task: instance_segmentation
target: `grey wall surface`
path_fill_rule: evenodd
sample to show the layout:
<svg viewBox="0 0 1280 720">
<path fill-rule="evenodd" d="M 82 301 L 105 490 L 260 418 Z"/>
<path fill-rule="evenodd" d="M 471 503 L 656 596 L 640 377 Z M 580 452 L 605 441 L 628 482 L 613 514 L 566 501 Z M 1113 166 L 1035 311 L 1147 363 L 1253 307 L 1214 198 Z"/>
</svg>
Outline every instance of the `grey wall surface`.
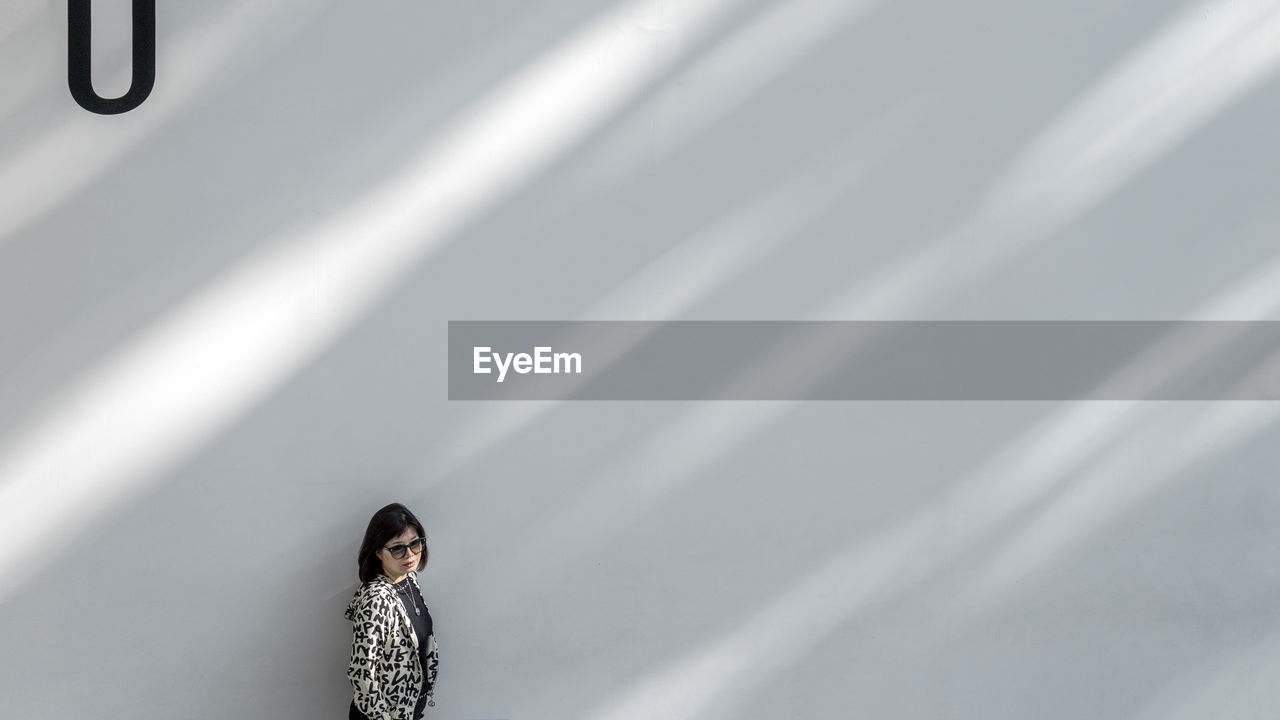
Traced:
<svg viewBox="0 0 1280 720">
<path fill-rule="evenodd" d="M 0 694 L 5 718 L 343 718 L 350 627 L 341 614 L 357 585 L 354 556 L 369 515 L 391 500 L 407 503 L 427 525 L 432 556 L 422 577 L 442 647 L 436 718 L 948 718 L 1275 718 L 1280 705 L 1280 571 L 1276 566 L 1280 405 L 1257 402 L 448 402 L 448 320 L 1280 319 L 1279 183 L 1280 3 L 1261 0 L 968 0 L 532 0 L 524 1 L 161 0 L 156 89 L 138 110 L 106 118 L 77 108 L 66 89 L 66 4 L 51 0 L 6 0 L 0 8 Z M 128 3 L 95 1 L 95 79 L 103 96 L 128 87 Z"/>
</svg>

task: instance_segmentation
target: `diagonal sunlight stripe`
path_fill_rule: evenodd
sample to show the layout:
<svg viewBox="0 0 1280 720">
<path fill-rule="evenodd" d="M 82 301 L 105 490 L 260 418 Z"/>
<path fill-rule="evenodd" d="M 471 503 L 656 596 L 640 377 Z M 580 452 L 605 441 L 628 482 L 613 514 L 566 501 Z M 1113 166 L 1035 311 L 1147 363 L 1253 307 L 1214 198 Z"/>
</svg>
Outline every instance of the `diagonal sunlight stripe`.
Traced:
<svg viewBox="0 0 1280 720">
<path fill-rule="evenodd" d="M 1056 503 L 1045 525 L 1036 524 L 996 556 L 992 564 L 950 602 L 956 615 L 990 611 L 1029 574 L 1073 544 L 1104 520 L 1111 519 L 1175 473 L 1224 453 L 1280 420 L 1280 407 L 1273 403 L 1220 403 L 1190 424 L 1176 440 L 1165 423 L 1153 423 L 1154 407 L 1147 402 L 1092 402 L 1068 404 L 962 479 L 949 492 L 898 523 L 838 553 L 722 635 L 692 649 L 601 704 L 588 717 L 616 720 L 653 716 L 710 718 L 713 705 L 727 717 L 752 694 L 730 689 L 748 686 L 745 678 L 766 676 L 794 662 L 833 630 L 875 604 L 892 601 L 914 585 L 950 567 L 1040 500 L 1065 487 L 1066 504 Z M 693 452 L 701 464 L 788 410 L 792 403 L 750 405 L 722 418 L 703 417 L 702 421 L 717 431 L 699 438 L 697 422 L 671 430 L 667 452 L 681 466 Z M 1207 303 L 1197 317 L 1267 317 L 1280 309 L 1279 261 Z M 1107 457 L 1108 467 L 1091 473 L 1083 495 L 1070 479 L 1098 456 Z M 660 479 L 629 490 L 632 501 L 642 504 L 667 481 Z M 652 464 L 649 470 L 659 479 L 674 469 Z M 1280 358 L 1256 372 L 1277 374 Z M 932 617 L 940 633 L 952 617 Z M 1161 368 L 1172 376 L 1188 368 Z M 1152 464 L 1150 457 L 1163 454 L 1169 459 Z"/>
<path fill-rule="evenodd" d="M 790 663 L 850 615 L 866 608 L 878 595 L 911 582 L 929 568 L 925 566 L 912 567 L 901 559 L 929 557 L 930 546 L 920 542 L 933 534 L 929 518 L 917 517 L 878 538 L 876 544 L 859 544 L 839 554 L 788 587 L 766 605 L 742 618 L 735 627 L 703 642 L 666 666 L 657 668 L 584 714 L 590 720 L 637 720 L 648 718 L 706 719 L 736 717 L 735 710 L 752 692 L 769 692 L 766 681 L 776 669 Z"/>
<path fill-rule="evenodd" d="M 992 186 L 975 212 L 948 236 L 900 262 L 869 286 L 852 293 L 859 315 L 883 319 L 891 311 L 923 307 L 971 283 L 1037 241 L 1043 240 L 1112 194 L 1241 97 L 1267 79 L 1280 64 L 1280 20 L 1275 0 L 1212 0 L 1187 9 L 1031 143 L 1011 168 Z"/>
<path fill-rule="evenodd" d="M 217 76 L 236 60 L 298 31 L 297 13 L 311 4 L 300 0 L 276 0 L 271 3 L 243 1 L 229 3 L 214 18 L 187 29 L 171 43 L 160 43 L 157 49 L 162 74 L 157 75 L 157 87 L 142 106 L 122 117 L 97 116 L 77 108 L 67 92 L 65 75 L 60 76 L 56 91 L 64 96 L 68 109 L 61 123 L 14 156 L 4 158 L 0 168 L 0 198 L 4 198 L 5 212 L 0 215 L 0 245 L 99 177 L 115 162 L 140 144 L 189 106 L 193 97 L 209 91 Z M 132 70 L 127 63 L 117 74 L 124 79 Z M 112 86 L 129 84 L 127 78 L 118 83 L 113 75 Z M 176 48 L 172 53 L 165 53 L 166 47 Z M 61 22 L 66 23 L 64 6 Z"/>
<path fill-rule="evenodd" d="M 1108 497 L 1087 495 L 1071 502 L 1046 526 L 1006 544 L 1008 550 L 950 601 L 950 608 L 959 616 L 990 611 L 1032 573 L 1106 520 L 1114 517 L 1176 473 L 1205 462 L 1254 436 L 1280 419 L 1280 407 L 1273 403 L 1218 403 L 1187 426 L 1176 440 L 1151 403 L 1098 401 L 1067 404 L 993 459 L 966 475 L 951 491 L 896 525 L 852 547 L 801 581 L 819 596 L 814 607 L 804 607 L 789 593 L 741 624 L 751 634 L 774 612 L 779 623 L 808 612 L 811 624 L 802 628 L 781 626 L 784 631 L 765 637 L 766 644 L 755 646 L 756 663 L 739 668 L 741 674 L 763 674 L 781 669 L 810 645 L 870 604 L 892 601 L 916 583 L 946 569 L 991 537 L 993 529 L 1004 526 L 1062 487 L 1067 498 L 1080 493 L 1075 474 L 1102 456 L 1111 466 L 1086 476 L 1102 478 L 1088 488 Z M 1195 317 L 1220 319 L 1268 317 L 1280 309 L 1280 262 L 1275 262 L 1206 304 Z M 651 691 L 700 667 L 725 670 L 741 664 L 728 649 L 745 638 L 728 633 L 720 642 L 689 653 L 669 676 L 656 673 Z M 1140 366 L 1173 377 L 1191 368 L 1159 366 L 1157 351 L 1118 371 L 1125 374 Z M 1280 357 L 1254 370 L 1258 373 L 1280 374 Z M 624 701 L 642 707 L 651 700 L 642 692 Z M 939 636 L 953 617 L 934 616 Z M 737 686 L 743 677 L 726 674 L 725 687 Z M 1021 553 L 1028 545 L 1042 552 L 1032 558 Z M 741 704 L 750 694 L 723 695 Z M 1151 456 L 1170 455 L 1168 461 L 1150 462 Z M 885 562 L 897 563 L 896 570 L 883 570 Z M 922 551 L 898 555 L 904 548 L 918 548 Z M 865 577 L 864 584 L 847 579 Z"/>
<path fill-rule="evenodd" d="M 961 480 L 952 490 L 893 526 L 836 555 L 721 636 L 687 652 L 674 663 L 653 670 L 646 678 L 608 701 L 588 716 L 620 720 L 655 713 L 677 717 L 711 717 L 712 708 L 746 701 L 746 694 L 729 692 L 750 676 L 765 676 L 795 661 L 828 633 L 874 604 L 891 601 L 919 582 L 946 569 L 991 537 L 992 529 L 1001 527 L 1064 485 L 1068 496 L 1079 491 L 1067 482 L 1092 459 L 1111 451 L 1115 463 L 1090 486 L 1093 491 L 1113 490 L 1104 497 L 1091 494 L 1058 510 L 1054 521 L 1006 545 L 1011 550 L 981 577 L 983 581 L 952 601 L 957 614 L 988 611 L 1040 562 L 1078 540 L 1103 519 L 1111 518 L 1173 474 L 1222 453 L 1274 423 L 1280 415 L 1274 403 L 1219 403 L 1174 441 L 1164 424 L 1152 425 L 1153 406 L 1134 402 L 1086 402 L 1069 404 Z M 696 426 L 673 430 L 671 442 L 683 437 L 686 447 L 714 455 L 744 430 L 753 432 L 792 406 L 784 402 L 719 419 L 710 438 L 695 437 Z M 1248 282 L 1243 297 L 1272 300 L 1269 304 L 1233 307 L 1238 312 L 1266 316 L 1280 306 L 1280 290 L 1261 288 L 1278 270 L 1267 267 Z M 1151 466 L 1152 448 L 1156 443 L 1169 459 Z M 1135 447 L 1121 441 L 1137 429 L 1141 443 Z M 1208 304 L 1206 313 L 1217 312 L 1230 297 Z M 685 458 L 678 447 L 668 450 L 681 463 Z M 660 479 L 670 469 L 657 466 L 651 468 Z M 1028 546 L 1039 552 L 1028 556 L 1020 551 Z M 1276 366 L 1259 368 L 1258 372 L 1276 372 Z M 643 492 L 631 500 L 646 502 Z M 1174 374 L 1186 368 L 1164 369 Z"/>
<path fill-rule="evenodd" d="M 771 403 L 766 407 L 719 418 L 714 408 L 699 408 L 675 423 L 670 431 L 657 434 L 607 474 L 612 480 L 604 486 L 586 491 L 565 506 L 549 526 L 564 528 L 555 533 L 558 548 L 582 548 L 581 538 L 584 534 L 594 541 L 618 531 L 671 491 L 681 480 L 731 446 L 735 439 L 751 434 L 788 411 L 792 405 L 785 403 Z M 1214 78 L 1235 72 L 1244 78 L 1257 79 L 1256 69 L 1267 64 L 1267 54 L 1254 44 L 1219 62 Z M 1231 22 L 1208 42 L 1198 35 L 1204 46 L 1216 48 L 1242 30 L 1246 20 L 1257 16 L 1246 14 L 1229 16 Z M 1154 46 L 1186 48 L 1189 43 L 1183 35 L 1189 31 L 1185 25 L 1177 25 L 1172 35 L 1176 41 L 1157 41 Z M 910 287 L 910 294 L 894 293 L 894 305 L 904 305 L 909 295 L 920 293 L 920 287 Z M 1168 62 L 1170 58 L 1164 49 L 1142 56 Z M 1136 74 L 1143 77 L 1151 73 L 1150 60 L 1144 60 Z M 850 310 L 849 303 L 841 301 L 833 304 L 845 318 Z M 709 426 L 718 430 L 694 441 L 699 429 Z M 1122 414 L 1113 418 L 1124 425 L 1136 421 Z M 869 308 L 855 304 L 851 311 L 856 315 L 867 312 Z M 840 353 L 813 352 L 813 358 L 836 356 Z M 1256 61 L 1241 68 L 1238 61 L 1242 56 Z M 628 498 L 625 507 L 610 498 L 619 496 Z M 814 372 L 796 372 L 796 377 L 811 377 Z M 574 517 L 572 534 L 564 521 Z M 554 553 L 540 553 L 540 557 L 559 557 Z M 1056 475 L 1052 482 L 1060 482 L 1063 475 Z M 810 368 L 820 373 L 823 368 Z M 1122 87 L 1132 90 L 1125 82 Z"/>
<path fill-rule="evenodd" d="M 1251 720 L 1277 716 L 1280 712 L 1280 687 L 1274 680 L 1280 676 L 1280 635 L 1270 631 L 1261 640 L 1250 638 L 1243 647 L 1236 647 L 1200 661 L 1188 669 L 1181 671 L 1156 694 L 1145 702 L 1131 720 L 1200 720 L 1209 717 L 1219 720 Z"/>
<path fill-rule="evenodd" d="M 526 181 L 606 117 L 669 61 L 650 53 L 641 34 L 627 34 L 626 16 L 662 7 L 662 0 L 646 0 L 617 7 L 495 90 L 427 147 L 407 170 L 319 226 L 303 228 L 258 253 L 182 305 L 58 399 L 25 436 L 0 448 L 0 603 L 9 597 L 61 548 L 52 545 L 55 535 L 70 543 L 67 532 L 125 500 L 219 432 L 338 337 L 436 245 L 506 193 Z M 699 0 L 681 5 L 691 29 L 704 28 L 732 3 L 728 0 Z"/>
<path fill-rule="evenodd" d="M 1213 403 L 1189 425 L 1153 427 L 1149 419 L 1139 425 L 1136 406 L 1131 412 L 1136 415 L 1128 425 L 1142 429 L 1127 444 L 1114 446 L 1094 466 L 1034 517 L 1020 524 L 1020 529 L 971 576 L 963 600 L 973 613 L 990 612 L 1035 572 L 1041 571 L 1106 523 L 1111 522 L 1178 475 L 1246 441 L 1280 420 L 1280 404 L 1264 402 Z M 1211 301 L 1195 314 L 1197 318 L 1260 317 L 1274 315 L 1280 308 L 1280 261 L 1275 261 Z M 1170 372 L 1170 368 L 1160 368 L 1161 353 L 1156 349 L 1123 372 Z M 1241 384 L 1259 376 L 1280 377 L 1280 356 L 1258 366 Z"/>
<path fill-rule="evenodd" d="M 746 693 L 733 691 L 793 662 L 828 633 L 875 602 L 884 602 L 957 561 L 1000 524 L 1065 482 L 1073 470 L 1117 442 L 1150 412 L 1137 403 L 1074 403 L 1036 428 L 986 465 L 969 474 L 952 492 L 875 537 L 857 543 L 814 570 L 777 599 L 739 622 L 737 628 L 686 652 L 598 705 L 587 717 L 617 720 L 645 717 L 709 717 L 712 701 L 741 703 Z M 1248 31 L 1263 9 L 1263 3 L 1217 3 L 1193 9 L 1115 76 L 1142 81 L 1124 91 L 1149 98 L 1152 67 L 1181 61 L 1177 52 L 1189 50 L 1188 34 L 1217 33 L 1192 54 L 1191 79 L 1175 78 L 1175 88 L 1158 106 L 1173 116 L 1159 119 L 1161 131 L 1136 140 L 1132 149 L 1109 147 L 1110 157 L 1096 158 L 1093 167 L 1069 169 L 1071 156 L 1054 157 L 1041 171 L 1057 175 L 1049 193 L 1022 199 L 999 190 L 973 227 L 1003 231 L 1002 244 L 1046 233 L 1098 198 L 1077 190 L 1070 205 L 1054 207 L 1054 192 L 1072 184 L 1108 181 L 1110 191 L 1271 71 L 1277 47 L 1274 22 Z M 870 293 L 860 290 L 829 308 L 837 316 L 896 317 L 914 302 L 947 294 L 957 287 L 946 274 L 954 271 L 965 248 L 934 247 L 884 278 Z M 1207 453 L 1248 436 L 1274 420 L 1274 412 L 1250 408 L 1240 412 L 1224 411 L 1193 435 L 1197 449 Z M 1102 91 L 1075 118 L 1101 111 L 1101 118 L 1074 119 L 1056 127 L 1071 137 L 1097 137 L 1095 120 L 1127 126 L 1115 117 L 1111 101 L 1133 102 L 1128 98 Z M 1224 312 L 1266 317 L 1276 309 L 1256 302 L 1266 294 L 1255 290 L 1210 305 L 1210 315 Z M 748 431 L 786 410 L 786 403 L 769 403 L 769 410 L 737 423 Z M 1218 25 L 1200 26 L 1206 7 L 1225 14 Z M 1036 167 L 1040 159 L 1028 156 L 1006 177 L 1016 177 L 1019 168 Z M 1127 125 L 1133 134 L 1153 130 L 1141 122 Z M 1158 119 L 1137 113 L 1148 125 Z M 942 283 L 935 296 L 929 283 Z M 1042 220 L 1036 212 L 1055 210 Z"/>
<path fill-rule="evenodd" d="M 813 51 L 880 4 L 882 0 L 785 0 L 768 6 L 727 40 L 705 54 L 670 80 L 679 100 L 662 103 L 662 134 L 651 141 L 653 118 L 646 114 L 634 115 L 609 132 L 596 156 L 588 161 L 590 169 L 583 174 L 582 182 L 595 188 L 611 186 L 634 168 L 629 149 L 644 139 L 652 154 L 667 154 L 684 145 L 797 65 L 806 53 Z"/>
<path fill-rule="evenodd" d="M 977 571 L 968 577 L 967 589 L 957 599 L 973 615 L 988 613 L 1060 557 L 1179 476 L 1238 445 L 1275 423 L 1280 413 L 1272 402 L 1214 402 L 1190 421 L 1161 420 L 1144 422 L 1139 432 L 1114 447 L 1087 472 L 1075 479 L 1045 508 L 1023 523 Z"/>
<path fill-rule="evenodd" d="M 719 282 L 762 258 L 826 210 L 880 166 L 913 133 L 924 111 L 924 104 L 913 100 L 884 113 L 846 139 L 819 161 L 765 190 L 731 214 L 698 231 L 689 241 L 673 248 L 586 310 L 586 317 L 675 315 L 712 290 Z M 497 573 L 509 578 L 509 586 L 521 588 L 545 581 L 626 528 L 733 446 L 794 406 L 791 402 L 760 405 L 703 403 L 635 444 L 633 448 L 597 474 L 601 481 L 576 489 L 550 516 L 540 521 L 520 547 L 503 560 Z M 501 403 L 495 411 L 483 406 L 453 442 L 444 469 L 448 473 L 555 407 L 555 402 Z M 601 363 L 610 364 L 631 347 L 624 341 L 611 348 Z M 691 263 L 700 272 L 687 274 Z"/>
<path fill-rule="evenodd" d="M 758 688 L 748 678 L 768 677 L 796 661 L 838 627 L 879 603 L 888 602 L 924 579 L 937 574 L 977 545 L 992 527 L 1050 489 L 1109 440 L 1108 424 L 1123 422 L 1130 403 L 1087 403 L 1035 428 L 973 472 L 937 500 L 882 531 L 837 552 L 758 609 L 739 617 L 732 629 L 684 651 L 675 661 L 656 668 L 636 683 L 601 704 L 586 717 L 616 720 L 650 717 L 733 717 L 734 708 Z M 771 413 L 779 406 L 790 403 L 768 403 Z M 771 418 L 753 417 L 754 424 Z"/>
<path fill-rule="evenodd" d="M 988 612 L 1017 589 L 1017 584 L 1082 541 L 1093 530 L 1112 519 L 1185 469 L 1244 441 L 1280 420 L 1280 407 L 1274 403 L 1217 403 L 1191 427 L 1183 427 L 1181 440 L 1172 441 L 1173 428 L 1142 431 L 1133 438 L 1139 445 L 1113 443 L 1106 453 L 1094 453 L 1104 458 L 1032 520 L 1022 523 L 1022 529 L 973 574 L 963 597 L 973 613 Z M 1280 309 L 1280 259 L 1227 289 L 1192 315 L 1196 319 L 1253 319 L 1274 316 Z M 1155 349 L 1120 372 L 1162 374 L 1171 378 L 1188 367 L 1165 367 L 1160 360 L 1165 353 Z M 1130 404 L 1123 429 L 1132 430 L 1150 426 L 1151 409 L 1147 406 Z M 1278 376 L 1277 358 L 1254 369 L 1253 376 Z M 1123 426 L 1116 424 L 1106 432 L 1118 436 Z M 1134 452 L 1148 453 L 1135 458 Z M 1240 382 L 1252 382 L 1249 376 Z"/>
<path fill-rule="evenodd" d="M 943 571 L 978 546 L 992 531 L 1064 482 L 1091 457 L 1117 441 L 1117 436 L 1140 421 L 1136 403 L 1092 402 L 1070 406 L 972 473 L 943 497 L 876 535 L 855 543 L 812 570 L 771 601 L 736 621 L 734 628 L 684 651 L 675 661 L 663 664 L 585 715 L 606 720 L 627 720 L 643 717 L 731 717 L 752 693 L 738 691 L 750 677 L 767 677 L 795 662 L 835 629 L 871 607 L 891 601 L 920 582 Z M 1220 451 L 1275 420 L 1276 410 L 1234 402 L 1205 419 L 1189 437 L 1191 451 L 1179 454 L 1179 461 L 1204 460 L 1203 451 Z M 725 418 L 750 428 L 770 418 Z"/>
<path fill-rule="evenodd" d="M 690 238 L 671 247 L 582 312 L 583 320 L 675 319 L 718 286 L 781 247 L 814 218 L 833 207 L 898 147 L 916 126 L 924 107 L 912 101 L 880 116 L 839 143 L 821 159 L 784 178 L 740 205 L 737 210 L 695 231 Z M 459 425 L 432 464 L 433 472 L 448 474 L 503 441 L 555 407 L 555 403 L 525 402 L 479 405 Z M 630 345 L 619 341 L 604 357 L 593 360 L 597 366 L 612 364 L 642 338 L 634 337 Z"/>
<path fill-rule="evenodd" d="M 628 319 L 640 311 L 641 319 L 673 318 L 731 274 L 729 268 L 745 267 L 745 262 L 783 239 L 781 227 L 793 226 L 822 205 L 811 200 L 827 193 L 831 186 L 797 179 L 811 195 L 792 198 L 794 189 L 781 184 L 745 206 L 741 215 L 724 219 L 723 225 L 704 229 L 686 244 L 674 248 L 586 311 L 582 319 Z M 667 148 L 678 146 L 791 67 L 801 54 L 874 6 L 879 0 L 802 0 L 775 4 L 671 81 L 705 88 L 668 110 L 676 114 L 661 142 Z M 525 402 L 501 408 L 481 407 L 470 417 L 445 450 L 445 457 L 433 463 L 435 471 L 448 474 L 552 409 L 556 403 Z M 651 133 L 646 121 L 624 120 L 621 130 L 611 132 L 603 151 L 605 165 L 617 166 L 618 138 Z M 609 183 L 612 179 L 589 173 L 592 184 Z M 797 213 L 797 208 L 813 204 L 815 209 Z M 725 243 L 731 243 L 733 253 L 726 252 Z M 906 113 L 906 121 L 914 121 L 914 114 Z"/>
<path fill-rule="evenodd" d="M 1005 518 L 1013 516 L 1066 481 L 1072 472 L 1140 423 L 1147 409 L 1132 403 L 1092 403 L 1070 406 L 1008 454 L 976 472 L 939 501 L 868 541 L 859 543 L 806 576 L 788 592 L 740 623 L 739 628 L 688 652 L 673 663 L 658 668 L 587 715 L 612 720 L 650 716 L 706 717 L 713 700 L 725 701 L 747 676 L 759 677 L 784 666 L 830 631 L 874 602 L 885 600 L 946 567 L 972 548 Z M 1216 67 L 1197 66 L 1200 77 L 1237 80 L 1214 88 L 1197 87 L 1217 101 L 1200 110 L 1217 110 L 1230 98 L 1261 78 L 1274 62 L 1271 48 L 1263 41 L 1276 31 L 1273 24 L 1255 30 Z M 1242 412 L 1222 411 L 1189 437 L 1197 454 L 1184 456 L 1185 463 L 1248 436 L 1274 421 L 1275 412 L 1252 408 Z M 849 312 L 894 315 L 925 291 L 925 283 L 905 282 L 892 273 L 882 288 L 893 288 L 893 293 L 862 295 L 859 303 L 837 302 L 832 307 L 842 318 Z M 1251 304 L 1264 294 L 1257 289 L 1211 305 L 1210 315 L 1228 309 L 1255 316 L 1272 313 L 1275 308 Z M 728 430 L 753 430 L 786 410 L 786 404 L 771 403 L 769 410 L 733 420 L 739 427 Z M 1207 116 L 1188 112 L 1157 140 L 1169 144 Z M 1139 147 L 1148 151 L 1169 146 L 1150 139 Z M 947 553 L 938 553 L 935 538 L 946 536 Z M 1019 211 L 1021 201 L 1010 201 L 996 206 Z M 1072 181 L 1088 182 L 1099 177 L 1068 175 Z M 714 445 L 723 446 L 729 441 L 718 432 Z M 1190 32 L 1189 25 L 1181 25 L 1179 32 Z M 1231 32 L 1244 30 L 1238 23 Z"/>
</svg>

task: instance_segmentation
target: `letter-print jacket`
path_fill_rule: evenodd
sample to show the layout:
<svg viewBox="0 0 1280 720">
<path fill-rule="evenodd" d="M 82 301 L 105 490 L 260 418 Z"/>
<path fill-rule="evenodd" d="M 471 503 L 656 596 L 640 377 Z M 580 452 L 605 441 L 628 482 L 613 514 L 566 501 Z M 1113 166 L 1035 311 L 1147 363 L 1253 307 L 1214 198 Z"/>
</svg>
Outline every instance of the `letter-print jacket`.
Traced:
<svg viewBox="0 0 1280 720">
<path fill-rule="evenodd" d="M 344 615 L 353 623 L 352 651 L 347 675 L 352 684 L 355 706 L 371 720 L 412 720 L 416 703 L 422 693 L 424 672 L 418 650 L 420 640 L 414 631 L 412 624 L 389 579 L 381 575 L 358 588 Z M 426 692 L 434 705 L 434 693 L 438 664 L 438 648 L 433 631 L 424 641 L 429 643 Z M 409 572 L 409 576 L 421 592 L 415 572 Z"/>
</svg>

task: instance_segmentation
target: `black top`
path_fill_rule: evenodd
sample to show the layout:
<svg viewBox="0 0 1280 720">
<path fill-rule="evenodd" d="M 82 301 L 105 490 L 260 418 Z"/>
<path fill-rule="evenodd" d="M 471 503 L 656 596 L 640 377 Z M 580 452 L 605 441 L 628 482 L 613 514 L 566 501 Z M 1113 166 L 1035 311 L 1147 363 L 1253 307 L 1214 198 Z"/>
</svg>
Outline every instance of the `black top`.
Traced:
<svg viewBox="0 0 1280 720">
<path fill-rule="evenodd" d="M 393 586 L 412 623 L 414 631 L 418 639 L 418 647 L 424 682 L 423 694 L 419 699 L 417 708 L 420 713 L 426 704 L 425 685 L 427 677 L 429 646 L 428 638 L 433 630 L 432 619 L 423 599 L 415 584 L 407 577 L 402 583 Z"/>
</svg>

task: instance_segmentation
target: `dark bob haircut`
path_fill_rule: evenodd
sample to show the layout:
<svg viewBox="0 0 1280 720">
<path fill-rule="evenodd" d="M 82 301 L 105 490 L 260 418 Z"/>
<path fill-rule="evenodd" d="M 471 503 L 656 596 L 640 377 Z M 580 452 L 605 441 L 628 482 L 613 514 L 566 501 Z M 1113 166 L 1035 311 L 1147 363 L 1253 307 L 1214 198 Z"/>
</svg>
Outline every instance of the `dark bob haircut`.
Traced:
<svg viewBox="0 0 1280 720">
<path fill-rule="evenodd" d="M 426 534 L 421 523 L 405 506 L 399 503 L 392 503 L 377 511 L 370 520 L 358 554 L 359 577 L 362 583 L 370 582 L 383 573 L 382 561 L 376 553 L 393 539 L 403 533 L 409 528 L 415 528 L 420 536 L 425 540 Z M 418 568 L 419 571 L 427 565 L 428 551 L 424 544 Z"/>
</svg>

